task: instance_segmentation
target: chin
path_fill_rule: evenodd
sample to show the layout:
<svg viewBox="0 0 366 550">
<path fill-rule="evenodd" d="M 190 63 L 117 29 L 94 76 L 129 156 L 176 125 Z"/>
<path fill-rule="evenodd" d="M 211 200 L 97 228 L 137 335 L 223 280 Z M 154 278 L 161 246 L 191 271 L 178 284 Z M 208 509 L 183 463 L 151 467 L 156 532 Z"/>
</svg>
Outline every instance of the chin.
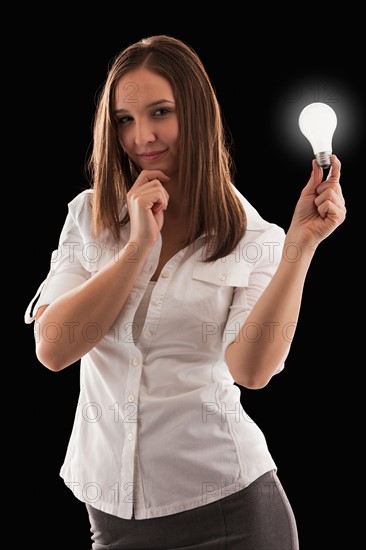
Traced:
<svg viewBox="0 0 366 550">
<path fill-rule="evenodd" d="M 175 171 L 163 164 L 156 163 L 147 163 L 143 166 L 140 166 L 142 171 L 143 170 L 157 170 L 161 171 L 165 174 L 171 178 Z"/>
</svg>

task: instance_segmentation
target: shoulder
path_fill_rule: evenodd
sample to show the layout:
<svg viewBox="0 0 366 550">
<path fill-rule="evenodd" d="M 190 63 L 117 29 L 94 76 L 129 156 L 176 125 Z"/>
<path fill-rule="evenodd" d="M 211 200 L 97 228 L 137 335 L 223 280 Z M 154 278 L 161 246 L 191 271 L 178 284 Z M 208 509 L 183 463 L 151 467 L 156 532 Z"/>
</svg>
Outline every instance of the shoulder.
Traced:
<svg viewBox="0 0 366 550">
<path fill-rule="evenodd" d="M 68 209 L 71 215 L 77 220 L 80 216 L 84 216 L 91 217 L 93 194 L 94 193 L 93 189 L 87 189 L 82 191 L 71 200 L 68 204 Z"/>
<path fill-rule="evenodd" d="M 257 210 L 243 195 L 233 184 L 233 190 L 243 206 L 247 220 L 247 230 L 244 238 L 250 238 L 254 233 L 263 235 L 276 237 L 284 239 L 285 235 L 284 229 L 276 223 L 268 221 L 261 216 Z"/>
<path fill-rule="evenodd" d="M 85 240 L 92 240 L 93 230 L 92 232 L 93 218 L 92 214 L 93 202 L 93 194 L 94 192 L 91 188 L 86 190 L 82 191 L 73 198 L 67 205 L 67 214 L 63 228 L 63 232 L 67 234 L 77 231 L 82 235 Z"/>
</svg>

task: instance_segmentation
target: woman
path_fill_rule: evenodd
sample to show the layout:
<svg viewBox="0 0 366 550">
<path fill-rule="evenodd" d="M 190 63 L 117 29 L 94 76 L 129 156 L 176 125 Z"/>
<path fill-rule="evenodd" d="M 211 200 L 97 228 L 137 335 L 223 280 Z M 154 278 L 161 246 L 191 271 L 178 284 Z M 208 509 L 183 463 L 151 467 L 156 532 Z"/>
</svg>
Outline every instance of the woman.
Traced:
<svg viewBox="0 0 366 550">
<path fill-rule="evenodd" d="M 277 468 L 261 431 L 241 407 L 239 386 L 262 389 L 283 368 L 297 323 L 305 278 L 318 244 L 343 222 L 346 212 L 339 182 L 340 161 L 332 154 L 330 176 L 323 182 L 322 171 L 313 160 L 311 175 L 299 197 L 287 235 L 281 227 L 264 220 L 234 185 L 218 102 L 204 67 L 191 47 L 170 36 L 152 36 L 126 48 L 114 59 L 98 103 L 94 125 L 94 141 L 90 164 L 92 186 L 70 201 L 68 213 L 48 275 L 26 311 L 26 323 L 35 321 L 36 351 L 40 363 L 57 372 L 81 359 L 80 399 L 61 475 L 76 497 L 88 506 L 94 549 L 145 548 L 192 548 L 281 550 L 298 548 L 296 521 L 277 474 Z"/>
</svg>

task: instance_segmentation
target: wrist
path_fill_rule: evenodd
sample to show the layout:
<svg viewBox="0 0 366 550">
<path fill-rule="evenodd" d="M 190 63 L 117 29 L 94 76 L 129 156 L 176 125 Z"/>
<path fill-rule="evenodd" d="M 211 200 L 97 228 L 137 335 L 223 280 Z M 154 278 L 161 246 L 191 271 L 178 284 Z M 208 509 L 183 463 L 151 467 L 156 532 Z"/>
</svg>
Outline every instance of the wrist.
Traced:
<svg viewBox="0 0 366 550">
<path fill-rule="evenodd" d="M 134 263 L 138 263 L 145 262 L 153 247 L 153 243 L 143 242 L 131 239 L 123 246 L 119 252 L 119 259 L 125 262 Z"/>
<path fill-rule="evenodd" d="M 319 242 L 316 242 L 312 235 L 307 236 L 301 233 L 289 230 L 286 236 L 284 243 L 283 252 L 283 256 L 287 261 L 294 262 L 301 260 L 311 259 L 314 255 L 318 246 Z"/>
</svg>

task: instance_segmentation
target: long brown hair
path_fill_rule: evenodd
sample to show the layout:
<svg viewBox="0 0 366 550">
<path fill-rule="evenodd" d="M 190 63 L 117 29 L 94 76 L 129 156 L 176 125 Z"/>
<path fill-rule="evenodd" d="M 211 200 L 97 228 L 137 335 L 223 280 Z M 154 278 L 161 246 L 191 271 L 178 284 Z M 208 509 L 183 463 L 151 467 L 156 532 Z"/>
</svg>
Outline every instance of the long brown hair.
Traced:
<svg viewBox="0 0 366 550">
<path fill-rule="evenodd" d="M 177 39 L 166 35 L 159 35 L 145 38 L 123 50 L 111 61 L 106 81 L 99 97 L 94 120 L 93 149 L 87 165 L 94 190 L 93 197 L 93 221 L 95 234 L 99 235 L 104 229 L 109 229 L 118 241 L 121 227 L 129 221 L 128 214 L 121 218 L 121 205 L 126 204 L 126 195 L 141 171 L 128 157 L 119 142 L 116 122 L 113 115 L 116 86 L 120 78 L 130 71 L 143 67 L 163 77 L 170 83 L 175 97 L 180 138 L 179 149 L 179 181 L 182 205 L 187 221 L 186 246 L 194 242 L 200 235 L 205 234 L 207 248 L 206 261 L 212 261 L 228 255 L 240 241 L 246 230 L 246 217 L 243 206 L 234 191 L 232 183 L 234 166 L 227 142 L 220 108 L 211 82 L 201 61 L 192 47 Z"/>
</svg>

